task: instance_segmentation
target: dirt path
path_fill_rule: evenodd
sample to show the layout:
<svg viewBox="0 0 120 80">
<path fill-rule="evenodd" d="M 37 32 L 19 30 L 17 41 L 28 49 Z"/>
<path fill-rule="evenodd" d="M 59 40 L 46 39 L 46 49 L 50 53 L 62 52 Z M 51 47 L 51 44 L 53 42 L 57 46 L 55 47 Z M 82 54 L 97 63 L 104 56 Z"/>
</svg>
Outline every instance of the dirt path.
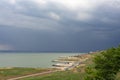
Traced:
<svg viewBox="0 0 120 80">
<path fill-rule="evenodd" d="M 59 71 L 57 70 L 53 71 L 50 71 L 44 72 L 33 74 L 28 75 L 19 77 L 8 79 L 6 80 L 16 80 L 24 78 L 36 76 L 40 75 L 47 74 Z"/>
</svg>

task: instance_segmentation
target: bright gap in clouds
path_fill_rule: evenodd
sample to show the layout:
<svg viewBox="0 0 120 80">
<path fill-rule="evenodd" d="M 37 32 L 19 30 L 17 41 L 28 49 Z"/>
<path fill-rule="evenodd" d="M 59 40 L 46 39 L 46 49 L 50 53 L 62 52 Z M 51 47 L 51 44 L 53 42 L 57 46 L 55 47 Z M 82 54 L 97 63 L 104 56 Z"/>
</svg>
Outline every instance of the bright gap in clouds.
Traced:
<svg viewBox="0 0 120 80">
<path fill-rule="evenodd" d="M 0 50 L 14 50 L 13 46 L 5 44 L 0 44 Z"/>
</svg>

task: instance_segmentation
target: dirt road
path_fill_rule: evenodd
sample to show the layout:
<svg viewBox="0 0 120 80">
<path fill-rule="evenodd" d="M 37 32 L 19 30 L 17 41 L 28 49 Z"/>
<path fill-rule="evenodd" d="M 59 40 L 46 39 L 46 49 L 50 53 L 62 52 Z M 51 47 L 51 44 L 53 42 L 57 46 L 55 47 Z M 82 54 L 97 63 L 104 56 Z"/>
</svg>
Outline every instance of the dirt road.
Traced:
<svg viewBox="0 0 120 80">
<path fill-rule="evenodd" d="M 6 80 L 16 80 L 24 78 L 36 76 L 46 74 L 48 74 L 59 71 L 57 70 L 53 71 L 48 71 L 39 73 L 33 74 L 28 75 L 19 77 L 8 79 Z"/>
</svg>

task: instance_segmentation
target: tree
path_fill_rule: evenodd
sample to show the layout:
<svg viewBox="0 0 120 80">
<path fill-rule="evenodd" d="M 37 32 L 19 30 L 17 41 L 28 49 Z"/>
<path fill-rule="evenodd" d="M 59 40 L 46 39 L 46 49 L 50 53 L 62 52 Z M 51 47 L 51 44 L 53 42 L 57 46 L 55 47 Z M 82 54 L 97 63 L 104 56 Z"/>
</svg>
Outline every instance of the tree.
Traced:
<svg viewBox="0 0 120 80">
<path fill-rule="evenodd" d="M 88 74 L 88 76 L 84 79 L 87 80 L 115 80 L 116 75 L 119 71 L 120 67 L 120 46 L 116 48 L 112 48 L 102 52 L 94 57 L 93 61 L 95 65 L 94 66 L 93 68 L 89 67 L 86 69 L 86 71 Z"/>
</svg>

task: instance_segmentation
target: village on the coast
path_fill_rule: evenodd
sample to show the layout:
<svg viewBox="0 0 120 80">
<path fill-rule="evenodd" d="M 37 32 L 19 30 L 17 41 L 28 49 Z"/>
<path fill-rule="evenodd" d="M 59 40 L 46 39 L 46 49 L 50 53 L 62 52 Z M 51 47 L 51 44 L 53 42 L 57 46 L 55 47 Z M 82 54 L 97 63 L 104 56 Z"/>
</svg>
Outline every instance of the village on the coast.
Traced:
<svg viewBox="0 0 120 80">
<path fill-rule="evenodd" d="M 53 66 L 52 64 L 53 68 L 55 68 L 61 70 L 70 70 L 78 66 L 85 66 L 84 62 L 88 60 L 91 56 L 91 54 L 94 54 L 96 52 L 91 52 L 87 54 L 83 54 L 71 56 L 61 56 L 57 59 L 56 59 L 51 62 L 54 62 Z"/>
</svg>

